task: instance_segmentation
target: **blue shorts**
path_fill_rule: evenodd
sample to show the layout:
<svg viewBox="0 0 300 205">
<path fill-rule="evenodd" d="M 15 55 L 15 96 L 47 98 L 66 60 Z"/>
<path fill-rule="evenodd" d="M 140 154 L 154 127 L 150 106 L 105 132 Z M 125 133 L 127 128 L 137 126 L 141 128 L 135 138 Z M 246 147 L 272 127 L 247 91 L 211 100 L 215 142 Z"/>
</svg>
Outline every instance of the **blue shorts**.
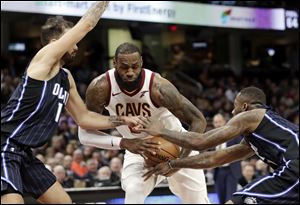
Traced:
<svg viewBox="0 0 300 205">
<path fill-rule="evenodd" d="M 44 193 L 56 182 L 56 178 L 52 172 L 48 170 L 42 162 L 35 157 L 34 157 L 30 148 L 26 148 L 11 141 L 8 142 L 7 139 L 1 136 L 1 196 L 9 192 L 14 191 L 23 195 L 26 193 L 30 194 L 33 198 L 38 198 Z"/>
<path fill-rule="evenodd" d="M 299 159 L 295 160 L 290 160 L 284 165 L 275 170 L 272 174 L 257 179 L 250 183 L 241 190 L 234 193 L 232 199 L 233 203 L 238 204 L 256 204 L 265 204 L 269 203 L 274 204 L 299 204 Z"/>
</svg>

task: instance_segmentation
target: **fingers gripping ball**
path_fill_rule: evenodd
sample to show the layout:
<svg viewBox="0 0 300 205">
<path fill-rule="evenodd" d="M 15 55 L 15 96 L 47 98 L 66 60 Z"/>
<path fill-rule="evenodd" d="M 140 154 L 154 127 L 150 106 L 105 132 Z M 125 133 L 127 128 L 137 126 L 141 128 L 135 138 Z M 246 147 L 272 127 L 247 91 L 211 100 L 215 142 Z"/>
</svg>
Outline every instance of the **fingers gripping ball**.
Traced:
<svg viewBox="0 0 300 205">
<path fill-rule="evenodd" d="M 173 159 L 179 158 L 180 154 L 180 148 L 179 146 L 168 141 L 159 136 L 155 136 L 153 137 L 151 136 L 153 141 L 158 142 L 160 142 L 160 145 L 161 149 L 157 150 L 156 154 L 154 155 L 150 152 L 145 152 L 144 155 L 148 158 L 145 162 L 147 166 L 154 166 L 162 162 L 166 162 Z"/>
</svg>

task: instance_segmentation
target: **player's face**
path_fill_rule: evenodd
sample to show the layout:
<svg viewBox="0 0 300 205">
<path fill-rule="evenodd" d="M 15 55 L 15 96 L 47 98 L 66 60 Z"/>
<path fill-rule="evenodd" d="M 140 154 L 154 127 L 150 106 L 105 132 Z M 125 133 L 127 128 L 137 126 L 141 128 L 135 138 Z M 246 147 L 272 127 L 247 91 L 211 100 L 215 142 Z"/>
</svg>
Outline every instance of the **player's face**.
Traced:
<svg viewBox="0 0 300 205">
<path fill-rule="evenodd" d="M 236 97 L 234 103 L 234 108 L 232 112 L 232 113 L 234 116 L 242 112 L 247 111 L 248 105 L 243 99 L 240 95 L 240 92 Z"/>
<path fill-rule="evenodd" d="M 76 56 L 78 48 L 77 45 L 74 45 L 74 47 L 66 53 L 65 54 L 62 58 L 62 60 L 63 60 L 65 64 L 71 63 L 74 59 Z"/>
<path fill-rule="evenodd" d="M 141 71 L 142 67 L 142 58 L 138 52 L 134 52 L 136 53 L 126 54 L 120 54 L 114 58 L 114 66 L 116 69 L 120 77 L 122 78 L 123 82 L 129 82 L 127 83 L 133 82 L 137 79 Z"/>
<path fill-rule="evenodd" d="M 63 60 L 65 64 L 71 63 L 76 56 L 78 49 L 77 45 L 76 44 L 66 53 L 65 54 L 62 58 L 62 60 Z M 66 32 L 71 29 L 65 29 L 65 33 Z"/>
</svg>

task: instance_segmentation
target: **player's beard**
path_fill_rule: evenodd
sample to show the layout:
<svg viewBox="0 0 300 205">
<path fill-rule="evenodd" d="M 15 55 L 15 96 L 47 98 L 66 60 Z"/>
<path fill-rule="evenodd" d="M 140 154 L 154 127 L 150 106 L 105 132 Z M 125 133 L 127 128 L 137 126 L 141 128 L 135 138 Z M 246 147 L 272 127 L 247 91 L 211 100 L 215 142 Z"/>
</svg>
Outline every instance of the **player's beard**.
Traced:
<svg viewBox="0 0 300 205">
<path fill-rule="evenodd" d="M 65 54 L 62 58 L 63 64 L 70 64 L 76 56 L 76 53 L 69 54 L 68 52 L 66 53 Z"/>
<path fill-rule="evenodd" d="M 131 92 L 132 91 L 138 88 L 139 84 L 140 86 L 140 82 L 142 79 L 142 69 L 141 72 L 140 71 L 139 76 L 135 79 L 137 80 L 131 81 L 127 81 L 125 82 L 118 73 L 119 72 L 115 72 L 116 80 L 121 87 L 127 91 Z"/>
</svg>

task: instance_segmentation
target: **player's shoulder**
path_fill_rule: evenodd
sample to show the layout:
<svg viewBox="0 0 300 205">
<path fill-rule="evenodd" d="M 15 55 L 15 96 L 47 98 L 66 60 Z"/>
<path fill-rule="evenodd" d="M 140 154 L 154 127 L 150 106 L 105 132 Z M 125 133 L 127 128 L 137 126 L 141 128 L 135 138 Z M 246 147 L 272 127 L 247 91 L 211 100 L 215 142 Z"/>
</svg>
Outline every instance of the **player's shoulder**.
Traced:
<svg viewBox="0 0 300 205">
<path fill-rule="evenodd" d="M 70 82 L 72 83 L 74 80 L 72 73 L 70 72 L 71 71 L 66 68 L 60 68 L 64 71 L 62 72 L 66 72 L 64 73 L 68 75 L 67 76 Z M 75 82 L 74 83 L 75 85 Z"/>
<path fill-rule="evenodd" d="M 159 73 L 153 72 L 154 76 L 153 81 L 153 85 L 156 86 L 162 87 L 166 85 L 171 85 L 172 83 L 168 80 L 160 75 Z"/>
<path fill-rule="evenodd" d="M 232 119 L 228 121 L 228 124 L 230 124 L 233 122 L 239 122 L 238 125 L 241 126 L 239 125 L 243 124 L 243 126 L 248 126 L 249 128 L 248 130 L 251 132 L 255 130 L 261 122 L 263 119 L 264 115 L 266 111 L 265 109 L 255 109 L 243 112 L 242 112 L 233 117 Z"/>
<path fill-rule="evenodd" d="M 109 88 L 110 85 L 107 79 L 106 74 L 107 73 L 104 73 L 94 78 L 91 82 L 88 87 L 88 90 L 94 89 L 105 88 Z"/>
<path fill-rule="evenodd" d="M 250 121 L 260 121 L 263 117 L 266 111 L 265 109 L 254 109 L 252 110 L 251 110 L 243 112 L 240 113 L 233 117 L 237 119 L 242 119 L 249 122 Z"/>
</svg>

